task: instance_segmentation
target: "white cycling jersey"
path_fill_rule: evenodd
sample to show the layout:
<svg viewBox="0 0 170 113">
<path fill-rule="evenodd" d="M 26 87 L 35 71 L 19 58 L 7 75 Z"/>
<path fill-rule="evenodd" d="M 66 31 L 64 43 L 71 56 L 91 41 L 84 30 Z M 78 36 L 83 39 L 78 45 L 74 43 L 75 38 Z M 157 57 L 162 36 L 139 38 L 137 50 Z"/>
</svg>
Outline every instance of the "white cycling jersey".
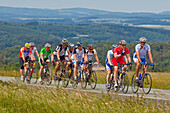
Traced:
<svg viewBox="0 0 170 113">
<path fill-rule="evenodd" d="M 35 57 L 34 53 L 35 54 L 36 51 L 37 53 L 37 48 L 35 46 L 32 50 L 32 54 L 34 58 Z"/>
<path fill-rule="evenodd" d="M 108 62 L 108 58 L 107 57 L 110 56 L 110 58 L 111 62 L 114 56 L 114 52 L 111 50 L 110 49 L 107 53 L 106 62 L 107 64 Z"/>
<path fill-rule="evenodd" d="M 96 50 L 94 48 L 91 53 L 89 50 L 86 50 L 88 61 L 92 61 L 94 54 L 97 54 Z"/>
<path fill-rule="evenodd" d="M 56 47 L 56 51 L 53 52 L 54 55 L 57 55 L 57 50 L 60 50 L 59 55 L 59 56 L 63 56 L 67 53 L 65 52 L 70 50 L 69 49 L 68 46 L 65 48 L 62 47 L 62 44 L 60 44 Z"/>
<path fill-rule="evenodd" d="M 141 46 L 141 44 L 137 44 L 135 47 L 135 51 L 140 51 L 139 52 L 140 59 L 141 58 L 145 58 L 147 51 L 151 51 L 150 46 L 147 44 L 144 45 L 142 49 Z M 137 52 L 135 52 L 133 56 L 135 58 L 137 58 L 136 53 Z"/>
<path fill-rule="evenodd" d="M 86 54 L 86 51 L 84 47 L 83 46 L 82 50 L 80 50 L 76 47 L 75 49 L 74 47 L 73 54 L 76 54 L 76 57 L 78 61 L 81 61 L 83 58 L 84 54 Z M 72 54 L 72 59 L 74 59 L 73 55 Z"/>
</svg>

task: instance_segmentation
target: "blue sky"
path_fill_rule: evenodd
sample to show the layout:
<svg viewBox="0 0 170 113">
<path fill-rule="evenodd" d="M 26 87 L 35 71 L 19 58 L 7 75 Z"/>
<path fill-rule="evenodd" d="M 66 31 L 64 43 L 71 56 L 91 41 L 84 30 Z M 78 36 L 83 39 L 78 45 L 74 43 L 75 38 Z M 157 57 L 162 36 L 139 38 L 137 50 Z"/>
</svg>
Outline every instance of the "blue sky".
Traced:
<svg viewBox="0 0 170 113">
<path fill-rule="evenodd" d="M 78 7 L 87 8 L 104 10 L 108 11 L 119 12 L 155 12 L 170 11 L 170 0 L 0 0 L 0 6 L 19 7 L 38 8 L 43 8 L 56 9 L 69 8 Z"/>
</svg>

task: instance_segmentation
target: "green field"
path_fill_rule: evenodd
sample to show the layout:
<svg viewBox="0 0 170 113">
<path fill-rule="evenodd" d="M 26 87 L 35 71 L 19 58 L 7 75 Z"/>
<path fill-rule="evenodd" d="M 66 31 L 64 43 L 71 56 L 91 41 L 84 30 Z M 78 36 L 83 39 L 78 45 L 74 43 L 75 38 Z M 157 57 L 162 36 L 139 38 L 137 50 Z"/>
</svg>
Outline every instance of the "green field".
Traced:
<svg viewBox="0 0 170 113">
<path fill-rule="evenodd" d="M 32 87 L 21 84 L 17 84 L 8 83 L 0 81 L 0 112 L 4 113 L 8 112 L 25 113 L 29 112 L 30 113 L 34 112 L 45 113 L 49 112 L 47 113 L 56 112 L 54 113 L 62 112 L 66 112 L 77 113 L 81 112 L 86 113 L 110 112 L 115 112 L 120 113 L 124 112 L 128 113 L 137 112 L 168 112 L 170 109 L 169 102 L 165 104 L 161 101 L 157 102 L 154 100 L 147 100 L 140 98 L 136 98 L 132 97 L 128 98 L 122 98 L 116 95 L 96 94 L 90 94 L 86 92 L 81 92 L 77 90 L 73 92 L 73 91 L 64 90 L 64 89 L 40 87 Z"/>
</svg>

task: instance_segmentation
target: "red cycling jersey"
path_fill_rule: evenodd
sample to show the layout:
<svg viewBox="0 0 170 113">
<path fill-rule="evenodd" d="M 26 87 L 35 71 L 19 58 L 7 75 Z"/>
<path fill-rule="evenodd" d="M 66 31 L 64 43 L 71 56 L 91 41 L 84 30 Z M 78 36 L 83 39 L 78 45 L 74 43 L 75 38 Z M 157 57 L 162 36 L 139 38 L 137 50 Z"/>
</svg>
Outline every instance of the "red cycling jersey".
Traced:
<svg viewBox="0 0 170 113">
<path fill-rule="evenodd" d="M 125 54 L 129 54 L 129 50 L 126 46 L 124 50 L 125 51 L 124 54 L 117 58 L 113 58 L 112 60 L 113 66 L 114 66 L 118 65 L 118 61 L 120 64 L 126 63 L 125 62 L 123 58 Z M 120 46 L 119 46 L 114 49 L 114 53 L 117 53 L 117 55 L 120 55 L 123 50 L 122 50 Z"/>
<path fill-rule="evenodd" d="M 24 53 L 24 54 L 25 59 L 28 55 L 29 57 L 29 54 L 33 52 L 32 51 L 30 48 L 27 52 L 26 49 L 27 48 L 23 47 L 20 49 L 19 59 L 20 58 L 22 57 L 22 53 Z"/>
</svg>

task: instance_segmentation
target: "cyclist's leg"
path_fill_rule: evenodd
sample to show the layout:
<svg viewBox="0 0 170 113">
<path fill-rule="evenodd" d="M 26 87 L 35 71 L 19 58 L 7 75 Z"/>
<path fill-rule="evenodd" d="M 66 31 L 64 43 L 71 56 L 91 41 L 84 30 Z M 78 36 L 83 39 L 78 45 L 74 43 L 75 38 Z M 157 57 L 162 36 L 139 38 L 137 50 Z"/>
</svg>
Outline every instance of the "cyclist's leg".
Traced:
<svg viewBox="0 0 170 113">
<path fill-rule="evenodd" d="M 118 71 L 118 61 L 114 58 L 113 57 L 112 61 L 114 68 L 114 78 L 115 84 L 117 87 L 117 83 Z"/>
<path fill-rule="evenodd" d="M 117 83 L 118 71 L 118 66 L 115 65 L 114 68 L 114 79 L 116 85 Z"/>
<path fill-rule="evenodd" d="M 145 72 L 145 66 L 143 64 L 143 72 L 141 76 L 143 76 Z M 145 58 L 141 58 L 141 61 L 145 63 L 146 63 L 146 59 Z M 147 68 L 147 67 L 146 66 L 146 68 Z"/>
<path fill-rule="evenodd" d="M 140 63 L 138 59 L 136 59 L 138 58 L 134 59 L 134 61 L 136 64 L 136 79 L 138 79 L 139 71 L 140 67 Z"/>
<path fill-rule="evenodd" d="M 106 62 L 106 68 L 107 72 L 106 79 L 106 83 L 109 84 L 111 72 L 111 67 L 108 62 L 107 64 Z"/>
<path fill-rule="evenodd" d="M 43 76 L 42 75 L 42 71 L 43 67 L 41 58 L 39 56 L 39 61 L 38 59 L 40 68 L 39 73 L 39 77 Z"/>
<path fill-rule="evenodd" d="M 57 73 L 59 69 L 60 65 L 60 61 L 57 61 L 56 64 L 57 64 L 55 68 L 55 72 Z"/>
<path fill-rule="evenodd" d="M 72 59 L 72 63 L 74 66 L 74 77 L 78 76 L 77 75 L 77 65 L 74 59 Z"/>
<path fill-rule="evenodd" d="M 20 74 L 23 78 L 23 74 L 24 66 L 23 67 L 24 62 L 22 58 L 19 58 L 20 70 Z"/>
</svg>

